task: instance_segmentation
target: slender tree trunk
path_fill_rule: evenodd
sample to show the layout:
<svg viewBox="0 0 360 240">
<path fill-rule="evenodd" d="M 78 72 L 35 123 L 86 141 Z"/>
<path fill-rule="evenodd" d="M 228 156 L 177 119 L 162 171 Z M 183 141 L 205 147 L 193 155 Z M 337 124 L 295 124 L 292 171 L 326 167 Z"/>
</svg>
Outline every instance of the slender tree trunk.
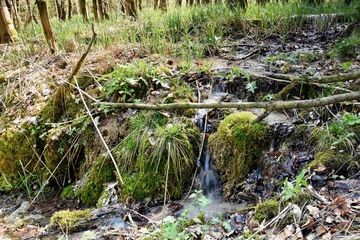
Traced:
<svg viewBox="0 0 360 240">
<path fill-rule="evenodd" d="M 106 3 L 102 0 L 98 0 L 98 7 L 100 15 L 100 17 L 103 21 L 105 19 L 109 19 L 109 16 L 106 11 Z"/>
<path fill-rule="evenodd" d="M 248 4 L 247 0 L 228 0 L 229 5 L 234 8 L 238 7 L 237 6 L 243 9 L 246 9 Z"/>
<path fill-rule="evenodd" d="M 0 0 L 0 43 L 5 43 L 14 42 L 18 40 L 19 39 L 17 33 L 16 29 L 15 29 L 8 9 L 6 5 L 5 0 Z"/>
<path fill-rule="evenodd" d="M 92 8 L 94 16 L 95 21 L 98 22 L 99 20 L 98 11 L 97 0 L 92 0 Z"/>
<path fill-rule="evenodd" d="M 30 0 L 26 0 L 26 4 L 28 13 L 29 14 L 27 20 L 25 22 L 24 26 L 26 27 L 30 22 L 34 20 L 34 21 L 37 25 L 37 21 L 36 19 L 32 8 L 30 2 Z"/>
<path fill-rule="evenodd" d="M 71 19 L 72 17 L 72 4 L 71 0 L 68 0 L 68 19 Z"/>
<path fill-rule="evenodd" d="M 166 12 L 167 10 L 167 5 L 166 0 L 160 0 L 160 4 L 159 2 L 160 6 L 160 8 L 162 12 Z"/>
<path fill-rule="evenodd" d="M 36 0 L 36 2 L 40 16 L 41 21 L 45 37 L 48 44 L 50 48 L 51 53 L 54 54 L 56 51 L 55 41 L 54 36 L 52 30 L 51 24 L 50 24 L 48 12 L 47 7 L 45 0 Z"/>
<path fill-rule="evenodd" d="M 154 0 L 154 10 L 158 9 L 159 5 L 159 0 Z"/>
<path fill-rule="evenodd" d="M 11 4 L 12 8 L 13 20 L 15 27 L 15 28 L 19 29 L 20 27 L 21 19 L 18 12 L 20 6 L 19 5 L 19 1 L 17 0 L 12 0 Z"/>
<path fill-rule="evenodd" d="M 136 7 L 135 0 L 125 0 L 125 9 L 126 15 L 136 18 L 137 16 L 137 11 Z"/>
<path fill-rule="evenodd" d="M 83 17 L 84 22 L 85 21 L 88 21 L 88 15 L 86 5 L 86 0 L 79 0 L 79 4 L 80 12 Z"/>
</svg>

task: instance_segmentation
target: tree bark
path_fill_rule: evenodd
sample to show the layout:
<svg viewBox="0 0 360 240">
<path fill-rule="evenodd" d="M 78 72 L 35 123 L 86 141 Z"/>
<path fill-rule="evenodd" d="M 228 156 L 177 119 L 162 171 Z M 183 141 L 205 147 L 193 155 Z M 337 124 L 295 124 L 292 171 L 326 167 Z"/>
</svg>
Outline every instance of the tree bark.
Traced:
<svg viewBox="0 0 360 240">
<path fill-rule="evenodd" d="M 40 16 L 41 21 L 45 37 L 48 44 L 50 48 L 51 53 L 53 54 L 56 52 L 55 39 L 53 34 L 51 25 L 49 19 L 48 13 L 47 6 L 46 2 L 43 0 L 36 0 L 36 2 Z"/>
<path fill-rule="evenodd" d="M 0 0 L 0 43 L 5 43 L 14 42 L 18 40 L 19 40 L 16 29 L 15 29 L 8 9 L 6 5 L 5 0 Z"/>
</svg>

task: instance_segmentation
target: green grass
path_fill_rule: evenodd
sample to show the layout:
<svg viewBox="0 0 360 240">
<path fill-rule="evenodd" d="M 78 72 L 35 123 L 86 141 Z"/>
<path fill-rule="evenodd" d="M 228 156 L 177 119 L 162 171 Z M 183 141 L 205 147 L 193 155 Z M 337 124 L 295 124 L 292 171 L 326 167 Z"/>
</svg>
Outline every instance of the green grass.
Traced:
<svg viewBox="0 0 360 240">
<path fill-rule="evenodd" d="M 322 4 L 315 7 L 298 1 L 291 1 L 285 4 L 280 1 L 267 4 L 263 7 L 257 6 L 254 2 L 250 2 L 246 11 L 239 9 L 231 9 L 225 4 L 214 4 L 202 6 L 174 8 L 170 6 L 168 12 L 162 13 L 158 10 L 151 9 L 140 11 L 138 20 L 134 21 L 120 14 L 110 12 L 110 21 L 94 22 L 97 39 L 93 48 L 100 50 L 115 44 L 120 45 L 135 45 L 140 46 L 151 53 L 157 53 L 182 58 L 202 58 L 207 54 L 210 46 L 215 48 L 221 45 L 226 38 L 233 35 L 232 24 L 238 25 L 244 19 L 252 20 L 257 19 L 261 23 L 256 26 L 257 31 L 268 32 L 276 32 L 281 34 L 285 37 L 290 28 L 294 24 L 290 22 L 290 16 L 295 15 L 316 14 L 323 13 L 328 14 L 342 12 L 352 12 L 355 2 L 347 8 L 342 1 L 333 1 Z M 76 15 L 71 19 L 61 22 L 57 18 L 50 19 L 59 52 L 73 52 L 84 50 L 91 37 L 91 25 L 93 18 L 90 14 L 90 22 L 84 22 L 81 17 Z M 26 28 L 21 30 L 19 34 L 27 48 L 29 52 L 42 50 L 45 45 L 41 25 L 33 23 Z M 243 30 L 245 34 L 253 25 L 248 22 Z"/>
</svg>

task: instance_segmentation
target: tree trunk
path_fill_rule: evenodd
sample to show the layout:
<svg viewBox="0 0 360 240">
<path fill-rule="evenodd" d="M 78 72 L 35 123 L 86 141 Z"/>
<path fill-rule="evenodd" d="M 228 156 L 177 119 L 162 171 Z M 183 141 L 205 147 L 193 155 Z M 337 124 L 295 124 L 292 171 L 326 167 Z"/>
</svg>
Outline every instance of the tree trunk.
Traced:
<svg viewBox="0 0 360 240">
<path fill-rule="evenodd" d="M 246 9 L 248 4 L 247 0 L 228 0 L 229 5 L 234 8 L 239 7 L 243 9 Z"/>
<path fill-rule="evenodd" d="M 41 21 L 45 37 L 48 44 L 50 48 L 51 53 L 53 54 L 56 52 L 55 41 L 52 30 L 51 25 L 49 19 L 47 7 L 45 0 L 36 0 L 36 2 L 40 16 Z"/>
<path fill-rule="evenodd" d="M 137 11 L 136 7 L 135 0 L 125 0 L 125 9 L 126 15 L 136 18 L 137 16 Z"/>
<path fill-rule="evenodd" d="M 19 29 L 20 27 L 21 19 L 18 12 L 20 6 L 19 5 L 19 1 L 17 0 L 12 0 L 11 4 L 12 8 L 13 21 L 15 26 L 15 28 Z M 9 2 L 10 4 L 10 1 Z"/>
<path fill-rule="evenodd" d="M 158 9 L 159 5 L 159 0 L 154 0 L 154 10 Z"/>
<path fill-rule="evenodd" d="M 6 5 L 5 0 L 0 0 L 0 43 L 5 43 L 14 42 L 18 40 L 19 39 L 17 33 L 16 29 L 15 29 L 8 9 Z"/>
<path fill-rule="evenodd" d="M 162 12 L 166 12 L 167 10 L 167 5 L 166 0 L 160 0 L 160 4 L 159 2 L 160 6 L 160 8 Z"/>
<path fill-rule="evenodd" d="M 71 0 L 68 0 L 68 19 L 71 19 L 72 17 L 72 4 Z"/>
<path fill-rule="evenodd" d="M 26 27 L 30 22 L 34 20 L 34 21 L 37 25 L 37 19 L 36 21 L 35 15 L 31 6 L 30 1 L 31 0 L 26 0 L 26 4 L 28 13 L 29 14 L 27 20 L 25 22 L 24 26 Z"/>
<path fill-rule="evenodd" d="M 98 0 L 98 8 L 100 15 L 100 16 L 102 20 L 106 19 L 109 19 L 109 15 L 106 12 L 106 3 L 102 0 Z"/>
<path fill-rule="evenodd" d="M 88 21 L 88 15 L 86 5 L 86 0 L 79 0 L 79 3 L 80 13 L 83 17 L 84 22 L 85 21 Z"/>
<path fill-rule="evenodd" d="M 98 22 L 99 20 L 98 11 L 97 0 L 92 0 L 92 7 L 95 21 Z"/>
</svg>

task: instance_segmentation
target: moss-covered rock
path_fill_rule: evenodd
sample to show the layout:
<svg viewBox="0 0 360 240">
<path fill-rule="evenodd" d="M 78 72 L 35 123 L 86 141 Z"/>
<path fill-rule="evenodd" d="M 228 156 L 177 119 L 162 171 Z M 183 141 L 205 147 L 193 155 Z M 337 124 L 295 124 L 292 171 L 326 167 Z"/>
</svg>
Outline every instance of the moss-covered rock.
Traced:
<svg viewBox="0 0 360 240">
<path fill-rule="evenodd" d="M 75 119 L 84 113 L 84 107 L 82 101 L 76 101 L 74 96 L 71 93 L 71 89 L 62 85 L 56 88 L 56 90 L 47 103 L 39 113 L 40 121 L 44 123 L 48 122 L 53 123 L 59 122 L 62 119 Z"/>
<path fill-rule="evenodd" d="M 80 187 L 76 194 L 79 196 L 82 203 L 90 205 L 95 205 L 100 197 L 104 188 L 104 183 L 110 182 L 116 180 L 116 177 L 114 173 L 115 168 L 111 160 L 107 157 L 103 156 L 99 156 L 96 162 L 94 162 L 91 169 L 89 170 L 88 175 L 84 186 Z"/>
<path fill-rule="evenodd" d="M 185 184 L 188 181 L 195 163 L 195 154 L 198 150 L 198 141 L 200 137 L 199 129 L 190 121 L 178 118 L 170 119 L 156 112 L 143 112 L 131 120 L 131 125 L 130 132 L 125 141 L 115 149 L 114 155 L 117 156 L 121 170 L 124 174 L 125 185 L 121 187 L 120 192 L 121 199 L 125 199 L 130 196 L 134 197 L 137 201 L 149 197 L 156 197 L 163 194 L 165 189 L 165 185 L 167 185 L 167 191 L 170 197 L 174 199 L 179 198 L 183 192 Z M 166 184 L 166 178 L 168 179 Z"/>
<path fill-rule="evenodd" d="M 92 215 L 91 213 L 91 209 L 86 209 L 88 210 L 80 210 L 74 211 L 66 210 L 55 212 L 51 218 L 50 219 L 50 223 L 55 226 L 59 226 L 60 224 L 61 229 L 65 229 L 69 231 L 73 231 L 75 227 L 77 222 L 80 220 L 90 220 Z"/>
<path fill-rule="evenodd" d="M 314 161 L 313 161 L 305 167 L 310 167 L 311 170 L 316 169 L 319 164 L 324 165 L 329 171 L 333 170 L 337 172 L 337 174 L 348 176 L 353 174 L 357 172 L 358 171 L 357 166 L 355 160 L 352 155 L 334 150 L 329 149 L 316 153 Z"/>
<path fill-rule="evenodd" d="M 24 170 L 25 171 L 36 174 L 41 166 L 39 164 L 38 160 L 36 156 L 36 141 L 34 136 L 30 135 L 27 130 L 22 131 L 18 129 L 8 129 L 0 135 L 0 190 L 9 190 L 13 188 L 19 187 L 21 180 L 20 175 L 24 174 Z"/>
<path fill-rule="evenodd" d="M 274 200 L 268 200 L 266 201 L 258 204 L 255 209 L 255 218 L 260 222 L 264 221 L 265 220 L 269 220 L 275 217 L 279 213 L 279 209 L 280 205 L 278 201 Z"/>
<path fill-rule="evenodd" d="M 267 125 L 261 123 L 251 124 L 256 117 L 255 115 L 249 112 L 239 112 L 227 116 L 220 124 L 217 131 L 209 137 L 209 148 L 218 170 L 220 172 L 222 180 L 225 184 L 242 181 L 254 167 L 257 158 L 260 154 L 262 144 L 266 139 L 268 129 Z"/>
</svg>

